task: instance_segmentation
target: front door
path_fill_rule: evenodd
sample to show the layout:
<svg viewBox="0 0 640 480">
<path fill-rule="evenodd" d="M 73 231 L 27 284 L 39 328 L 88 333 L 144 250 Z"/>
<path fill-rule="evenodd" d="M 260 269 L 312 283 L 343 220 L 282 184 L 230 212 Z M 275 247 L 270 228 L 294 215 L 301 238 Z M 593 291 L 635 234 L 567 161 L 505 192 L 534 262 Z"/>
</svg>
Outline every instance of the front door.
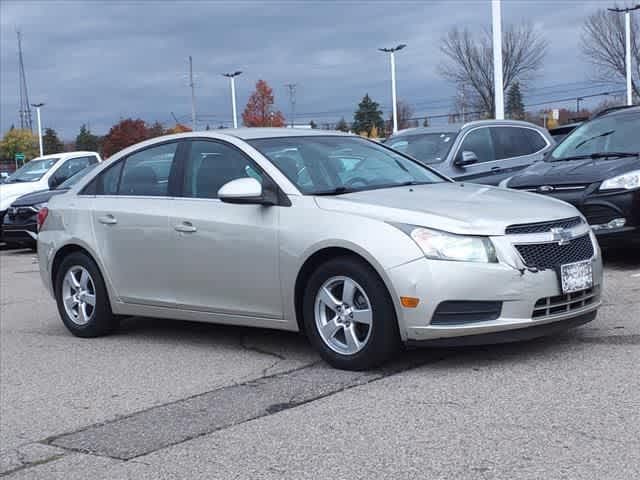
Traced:
<svg viewBox="0 0 640 480">
<path fill-rule="evenodd" d="M 263 178 L 260 169 L 245 154 L 230 144 L 212 140 L 193 140 L 186 145 L 184 160 L 184 176 L 181 197 L 172 199 L 169 223 L 176 247 L 172 255 L 174 266 L 172 274 L 177 307 L 223 314 L 278 319 L 282 319 L 282 304 L 279 275 L 279 206 L 245 205 L 223 203 L 217 197 L 218 190 L 228 181 L 245 177 Z"/>
<path fill-rule="evenodd" d="M 496 185 L 499 183 L 497 174 L 501 168 L 501 161 L 496 161 L 494 144 L 489 127 L 479 127 L 467 133 L 452 160 L 452 164 L 448 173 L 454 180 L 462 182 L 464 181 L 483 184 Z M 474 152 L 478 160 L 476 163 L 464 166 L 456 166 L 455 161 L 462 158 L 462 151 Z"/>
</svg>

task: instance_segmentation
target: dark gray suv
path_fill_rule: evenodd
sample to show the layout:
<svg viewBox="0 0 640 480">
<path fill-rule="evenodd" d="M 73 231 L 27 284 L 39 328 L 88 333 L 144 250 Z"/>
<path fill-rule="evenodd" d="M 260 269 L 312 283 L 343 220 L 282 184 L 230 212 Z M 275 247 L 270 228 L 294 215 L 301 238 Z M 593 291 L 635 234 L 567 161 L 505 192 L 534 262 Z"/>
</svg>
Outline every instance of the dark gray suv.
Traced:
<svg viewBox="0 0 640 480">
<path fill-rule="evenodd" d="M 494 185 L 518 171 L 541 159 L 555 144 L 547 130 L 528 122 L 509 120 L 483 120 L 465 123 L 403 130 L 387 140 L 386 145 L 416 158 L 455 180 Z"/>
</svg>

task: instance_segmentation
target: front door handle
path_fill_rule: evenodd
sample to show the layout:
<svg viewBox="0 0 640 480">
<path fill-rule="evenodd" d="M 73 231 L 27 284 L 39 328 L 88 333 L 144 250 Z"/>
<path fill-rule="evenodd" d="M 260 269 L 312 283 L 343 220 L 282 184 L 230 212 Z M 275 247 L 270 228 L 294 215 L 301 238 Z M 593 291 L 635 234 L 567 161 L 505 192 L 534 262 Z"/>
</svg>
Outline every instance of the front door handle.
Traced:
<svg viewBox="0 0 640 480">
<path fill-rule="evenodd" d="M 109 214 L 106 215 L 98 218 L 99 222 L 106 225 L 110 225 L 117 224 L 117 220 L 113 215 Z"/>
<path fill-rule="evenodd" d="M 190 222 L 186 221 L 174 226 L 174 228 L 177 232 L 186 233 L 192 233 L 197 231 L 197 228 Z"/>
</svg>

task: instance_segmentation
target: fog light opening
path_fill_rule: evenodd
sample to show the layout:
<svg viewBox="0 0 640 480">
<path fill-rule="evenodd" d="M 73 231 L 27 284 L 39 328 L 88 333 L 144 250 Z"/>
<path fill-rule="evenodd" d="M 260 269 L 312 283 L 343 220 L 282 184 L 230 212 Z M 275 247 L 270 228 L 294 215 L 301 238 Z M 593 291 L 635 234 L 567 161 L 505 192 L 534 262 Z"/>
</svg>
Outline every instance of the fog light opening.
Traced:
<svg viewBox="0 0 640 480">
<path fill-rule="evenodd" d="M 595 231 L 614 229 L 624 227 L 626 224 L 626 218 L 616 218 L 605 224 L 592 225 L 591 228 Z"/>
</svg>

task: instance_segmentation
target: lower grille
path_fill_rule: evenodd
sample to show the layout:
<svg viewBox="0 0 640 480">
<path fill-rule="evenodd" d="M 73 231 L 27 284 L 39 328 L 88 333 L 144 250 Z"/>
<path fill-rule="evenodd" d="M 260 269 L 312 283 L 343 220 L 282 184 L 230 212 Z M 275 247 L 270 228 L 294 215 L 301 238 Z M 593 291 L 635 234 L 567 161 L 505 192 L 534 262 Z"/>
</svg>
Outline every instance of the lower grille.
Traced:
<svg viewBox="0 0 640 480">
<path fill-rule="evenodd" d="M 502 302 L 498 301 L 445 301 L 439 304 L 431 320 L 431 325 L 451 325 L 471 323 L 495 320 L 500 316 L 502 308 Z"/>
<path fill-rule="evenodd" d="M 549 269 L 553 269 L 562 265 L 591 259 L 594 254 L 594 249 L 590 236 L 587 234 L 571 241 L 565 245 L 561 245 L 555 242 L 546 243 L 514 245 L 526 265 L 540 270 Z"/>
<path fill-rule="evenodd" d="M 587 289 L 572 293 L 550 297 L 542 298 L 536 302 L 531 318 L 538 319 L 566 313 L 581 309 L 596 302 L 599 297 L 598 287 L 594 287 Z"/>
<path fill-rule="evenodd" d="M 590 225 L 599 225 L 608 223 L 616 218 L 622 217 L 625 215 L 622 215 L 614 209 L 607 206 L 597 205 L 585 205 L 581 209 L 587 220 Z"/>
</svg>

